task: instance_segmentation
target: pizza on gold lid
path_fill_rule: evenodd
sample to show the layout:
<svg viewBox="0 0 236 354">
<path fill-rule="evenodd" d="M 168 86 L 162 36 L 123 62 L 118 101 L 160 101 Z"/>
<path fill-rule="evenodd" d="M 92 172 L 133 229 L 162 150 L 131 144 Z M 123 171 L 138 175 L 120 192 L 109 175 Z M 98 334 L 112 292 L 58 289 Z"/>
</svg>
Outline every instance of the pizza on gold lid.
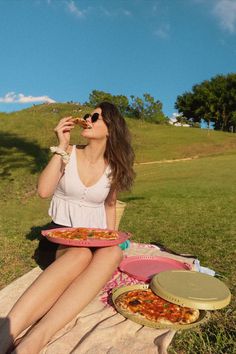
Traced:
<svg viewBox="0 0 236 354">
<path fill-rule="evenodd" d="M 199 319 L 200 313 L 198 309 L 194 309 L 174 304 L 167 301 L 163 299 L 157 295 L 149 288 L 144 290 L 142 289 L 133 290 L 125 292 L 118 296 L 115 301 L 115 305 L 127 313 L 131 315 L 137 316 L 138 318 L 148 320 L 154 323 L 164 325 L 174 325 L 178 324 L 182 325 L 194 323 Z"/>
</svg>

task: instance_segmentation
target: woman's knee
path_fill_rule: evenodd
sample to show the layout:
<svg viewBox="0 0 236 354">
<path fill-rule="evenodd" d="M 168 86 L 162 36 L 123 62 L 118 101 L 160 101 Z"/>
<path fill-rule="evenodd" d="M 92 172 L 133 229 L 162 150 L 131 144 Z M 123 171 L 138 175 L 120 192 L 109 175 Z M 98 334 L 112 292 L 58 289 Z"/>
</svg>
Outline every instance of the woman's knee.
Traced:
<svg viewBox="0 0 236 354">
<path fill-rule="evenodd" d="M 101 253 L 103 253 L 103 256 L 111 259 L 114 263 L 119 265 L 123 258 L 123 253 L 120 247 L 118 246 L 113 246 L 109 247 L 103 248 L 99 250 L 97 250 Z"/>
<path fill-rule="evenodd" d="M 90 263 L 91 260 L 93 255 L 92 254 L 91 250 L 89 248 L 77 247 L 65 247 L 65 249 L 62 249 L 63 253 L 63 255 L 67 255 L 67 257 L 69 257 L 71 261 L 76 261 L 80 262 L 83 261 L 89 263 Z"/>
</svg>

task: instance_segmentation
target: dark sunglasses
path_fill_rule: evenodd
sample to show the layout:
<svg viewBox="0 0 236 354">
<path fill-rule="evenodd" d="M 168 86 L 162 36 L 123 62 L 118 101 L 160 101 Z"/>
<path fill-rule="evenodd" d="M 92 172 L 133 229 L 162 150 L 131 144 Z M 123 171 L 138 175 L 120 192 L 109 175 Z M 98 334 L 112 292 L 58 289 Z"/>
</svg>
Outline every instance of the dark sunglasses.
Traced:
<svg viewBox="0 0 236 354">
<path fill-rule="evenodd" d="M 91 118 L 91 122 L 94 123 L 99 119 L 99 114 L 98 113 L 94 113 L 93 115 L 87 113 L 83 118 L 84 120 L 88 120 L 86 119 Z"/>
</svg>

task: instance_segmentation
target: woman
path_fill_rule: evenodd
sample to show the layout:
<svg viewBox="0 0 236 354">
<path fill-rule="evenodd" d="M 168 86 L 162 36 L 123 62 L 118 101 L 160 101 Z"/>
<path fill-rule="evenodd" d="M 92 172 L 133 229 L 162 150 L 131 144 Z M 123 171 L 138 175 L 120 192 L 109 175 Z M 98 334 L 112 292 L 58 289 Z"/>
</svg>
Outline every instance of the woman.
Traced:
<svg viewBox="0 0 236 354">
<path fill-rule="evenodd" d="M 115 229 L 115 209 L 117 193 L 122 190 L 130 190 L 134 177 L 133 165 L 134 155 L 130 143 L 130 135 L 124 119 L 114 105 L 104 101 L 91 114 L 86 116 L 89 127 L 83 130 L 81 135 L 88 140 L 87 146 L 70 146 L 70 133 L 75 124 L 71 117 L 63 118 L 55 129 L 59 143 L 58 147 L 52 149 L 55 153 L 39 177 L 38 186 L 38 194 L 43 198 L 47 198 L 53 195 L 49 211 L 55 226 L 72 226 L 97 227 Z M 56 250 L 55 259 L 26 291 L 13 307 L 1 328 L 0 335 L 0 354 L 5 354 L 6 351 L 19 354 L 37 354 L 49 342 L 51 337 L 75 317 L 97 294 L 110 278 L 122 259 L 122 252 L 120 247 L 116 246 L 93 249 L 81 247 L 68 247 L 59 245 Z M 22 331 L 31 326 L 33 326 L 20 341 L 15 343 L 16 348 L 12 351 L 8 349 L 12 345 L 10 337 L 6 335 L 9 322 L 11 338 L 16 339 Z"/>
</svg>

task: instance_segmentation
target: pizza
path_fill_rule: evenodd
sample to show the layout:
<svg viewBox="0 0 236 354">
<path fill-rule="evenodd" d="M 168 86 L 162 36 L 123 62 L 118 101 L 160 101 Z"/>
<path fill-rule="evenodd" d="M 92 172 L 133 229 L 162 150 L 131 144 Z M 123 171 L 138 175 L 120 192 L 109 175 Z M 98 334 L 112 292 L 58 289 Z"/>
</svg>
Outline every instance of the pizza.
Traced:
<svg viewBox="0 0 236 354">
<path fill-rule="evenodd" d="M 117 297 L 115 301 L 115 305 L 119 308 L 123 310 L 127 313 L 138 317 L 141 319 L 149 320 L 155 323 L 168 325 L 179 324 L 183 325 L 192 323 L 197 321 L 200 314 L 199 310 L 181 306 L 168 302 L 157 295 L 149 288 L 145 290 L 141 289 L 128 291 L 123 293 Z"/>
<path fill-rule="evenodd" d="M 91 126 L 85 119 L 77 117 L 78 118 L 73 118 L 73 122 L 78 125 L 85 129 L 88 128 L 89 128 L 90 130 Z"/>
<path fill-rule="evenodd" d="M 114 240 L 118 239 L 119 235 L 117 231 L 101 229 L 93 229 L 78 227 L 80 228 L 75 228 L 71 230 L 70 229 L 66 230 L 55 230 L 48 232 L 47 236 L 54 238 L 72 239 L 79 240 L 86 240 L 90 239 L 103 240 Z"/>
</svg>

